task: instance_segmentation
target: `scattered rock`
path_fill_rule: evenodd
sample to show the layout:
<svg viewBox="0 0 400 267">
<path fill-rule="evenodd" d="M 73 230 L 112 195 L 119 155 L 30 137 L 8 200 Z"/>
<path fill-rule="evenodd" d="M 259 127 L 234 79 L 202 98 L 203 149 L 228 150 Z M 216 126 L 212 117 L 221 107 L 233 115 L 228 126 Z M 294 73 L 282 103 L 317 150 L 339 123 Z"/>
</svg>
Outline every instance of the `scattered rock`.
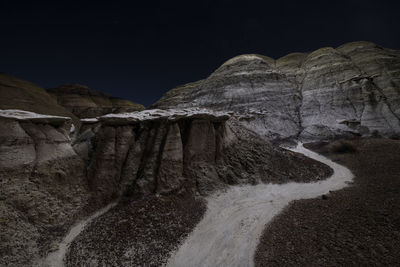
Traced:
<svg viewBox="0 0 400 267">
<path fill-rule="evenodd" d="M 395 266 L 399 265 L 400 245 L 400 239 L 396 233 L 400 227 L 400 195 L 388 194 L 386 190 L 400 187 L 399 175 L 400 171 L 400 156 L 398 152 L 400 148 L 400 142 L 396 140 L 382 139 L 360 139 L 347 141 L 360 152 L 355 154 L 345 153 L 334 156 L 340 158 L 342 164 L 348 167 L 355 174 L 355 181 L 353 185 L 329 195 L 326 199 L 320 198 L 307 200 L 295 201 L 266 228 L 264 234 L 261 238 L 255 257 L 256 266 L 363 266 L 372 265 Z M 325 155 L 329 157 L 329 151 L 323 145 L 316 152 L 328 151 Z M 286 250 L 286 242 L 291 242 L 293 246 L 291 251 Z"/>
</svg>

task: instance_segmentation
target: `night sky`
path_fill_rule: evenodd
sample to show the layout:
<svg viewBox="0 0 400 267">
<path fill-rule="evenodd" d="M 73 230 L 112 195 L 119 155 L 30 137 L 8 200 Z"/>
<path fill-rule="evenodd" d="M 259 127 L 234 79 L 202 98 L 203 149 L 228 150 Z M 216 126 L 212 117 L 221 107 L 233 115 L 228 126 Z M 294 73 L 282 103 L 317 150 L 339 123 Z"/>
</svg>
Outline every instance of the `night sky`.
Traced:
<svg viewBox="0 0 400 267">
<path fill-rule="evenodd" d="M 335 47 L 347 42 L 361 40 L 371 41 L 388 48 L 400 49 L 400 1 L 281 1 L 229 1 L 144 1 L 94 1 L 89 3 L 68 1 L 14 1 L 0 1 L 1 43 L 0 71 L 5 72 L 47 88 L 67 83 L 85 84 L 93 89 L 132 100 L 147 106 L 159 99 L 165 92 L 177 85 L 205 78 L 228 58 L 245 53 L 257 53 L 277 58 L 292 52 L 307 52 L 326 46 Z"/>
</svg>

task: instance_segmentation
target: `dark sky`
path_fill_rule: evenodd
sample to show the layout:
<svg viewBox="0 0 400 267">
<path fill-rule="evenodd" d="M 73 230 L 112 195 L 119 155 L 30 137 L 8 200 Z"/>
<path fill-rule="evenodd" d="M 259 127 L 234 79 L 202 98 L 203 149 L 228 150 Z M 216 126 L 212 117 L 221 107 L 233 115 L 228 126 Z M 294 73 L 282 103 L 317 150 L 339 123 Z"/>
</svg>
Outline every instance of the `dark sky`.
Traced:
<svg viewBox="0 0 400 267">
<path fill-rule="evenodd" d="M 80 83 L 100 91 L 148 105 L 159 99 L 166 91 L 178 85 L 206 77 L 228 58 L 245 53 L 258 53 L 278 58 L 291 52 L 311 51 L 324 46 L 338 46 L 346 42 L 360 40 L 371 41 L 385 47 L 400 49 L 400 1 L 288 1 L 284 0 L 270 1 L 258 1 L 246 0 L 240 1 L 220 0 L 182 1 L 83 1 L 0 1 L 0 52 L 0 71 L 5 72 L 47 88 L 67 83 Z"/>
</svg>

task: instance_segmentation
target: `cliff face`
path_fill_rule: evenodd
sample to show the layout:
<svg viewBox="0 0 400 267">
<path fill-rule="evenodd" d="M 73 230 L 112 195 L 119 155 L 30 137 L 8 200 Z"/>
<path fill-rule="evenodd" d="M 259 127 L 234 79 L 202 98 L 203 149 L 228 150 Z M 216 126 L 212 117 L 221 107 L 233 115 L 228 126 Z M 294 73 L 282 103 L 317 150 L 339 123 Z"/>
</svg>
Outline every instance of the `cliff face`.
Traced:
<svg viewBox="0 0 400 267">
<path fill-rule="evenodd" d="M 137 111 L 143 110 L 144 106 L 132 102 L 127 100 L 110 96 L 106 94 L 95 91 L 86 86 L 75 84 L 65 85 L 55 88 L 49 89 L 48 92 L 57 99 L 58 104 L 62 106 L 80 118 L 89 118 L 101 116 L 110 113 L 119 113 Z"/>
<path fill-rule="evenodd" d="M 343 45 L 337 48 L 323 48 L 310 53 L 294 53 L 276 60 L 260 55 L 242 55 L 229 60 L 206 79 L 170 91 L 151 107 L 157 108 L 180 107 L 204 107 L 216 110 L 233 111 L 243 126 L 260 134 L 269 139 L 281 139 L 299 137 L 310 139 L 327 138 L 350 133 L 355 134 L 368 135 L 374 132 L 387 136 L 400 135 L 400 55 L 398 51 L 382 48 L 369 42 L 357 42 Z"/>
</svg>

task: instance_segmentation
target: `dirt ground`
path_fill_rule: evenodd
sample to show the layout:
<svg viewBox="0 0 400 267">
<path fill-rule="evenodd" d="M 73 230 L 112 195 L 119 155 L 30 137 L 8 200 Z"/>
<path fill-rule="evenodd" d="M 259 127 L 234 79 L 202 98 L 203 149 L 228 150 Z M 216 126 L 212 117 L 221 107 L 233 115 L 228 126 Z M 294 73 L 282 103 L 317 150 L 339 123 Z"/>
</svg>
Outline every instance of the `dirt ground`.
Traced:
<svg viewBox="0 0 400 267">
<path fill-rule="evenodd" d="M 116 207 L 93 221 L 72 243 L 66 257 L 66 266 L 159 266 L 167 260 L 169 255 L 190 232 L 201 219 L 206 209 L 205 202 L 188 195 L 180 196 L 153 196 L 137 200 L 130 199 L 119 203 Z"/>
<path fill-rule="evenodd" d="M 266 227 L 256 252 L 255 259 L 256 266 L 400 266 L 400 141 L 387 139 L 357 139 L 347 141 L 345 149 L 334 149 L 336 144 L 313 143 L 306 146 L 310 149 L 322 154 L 349 168 L 355 176 L 354 183 L 344 189 L 333 192 L 316 199 L 303 200 L 295 201 L 290 205 Z"/>
</svg>

